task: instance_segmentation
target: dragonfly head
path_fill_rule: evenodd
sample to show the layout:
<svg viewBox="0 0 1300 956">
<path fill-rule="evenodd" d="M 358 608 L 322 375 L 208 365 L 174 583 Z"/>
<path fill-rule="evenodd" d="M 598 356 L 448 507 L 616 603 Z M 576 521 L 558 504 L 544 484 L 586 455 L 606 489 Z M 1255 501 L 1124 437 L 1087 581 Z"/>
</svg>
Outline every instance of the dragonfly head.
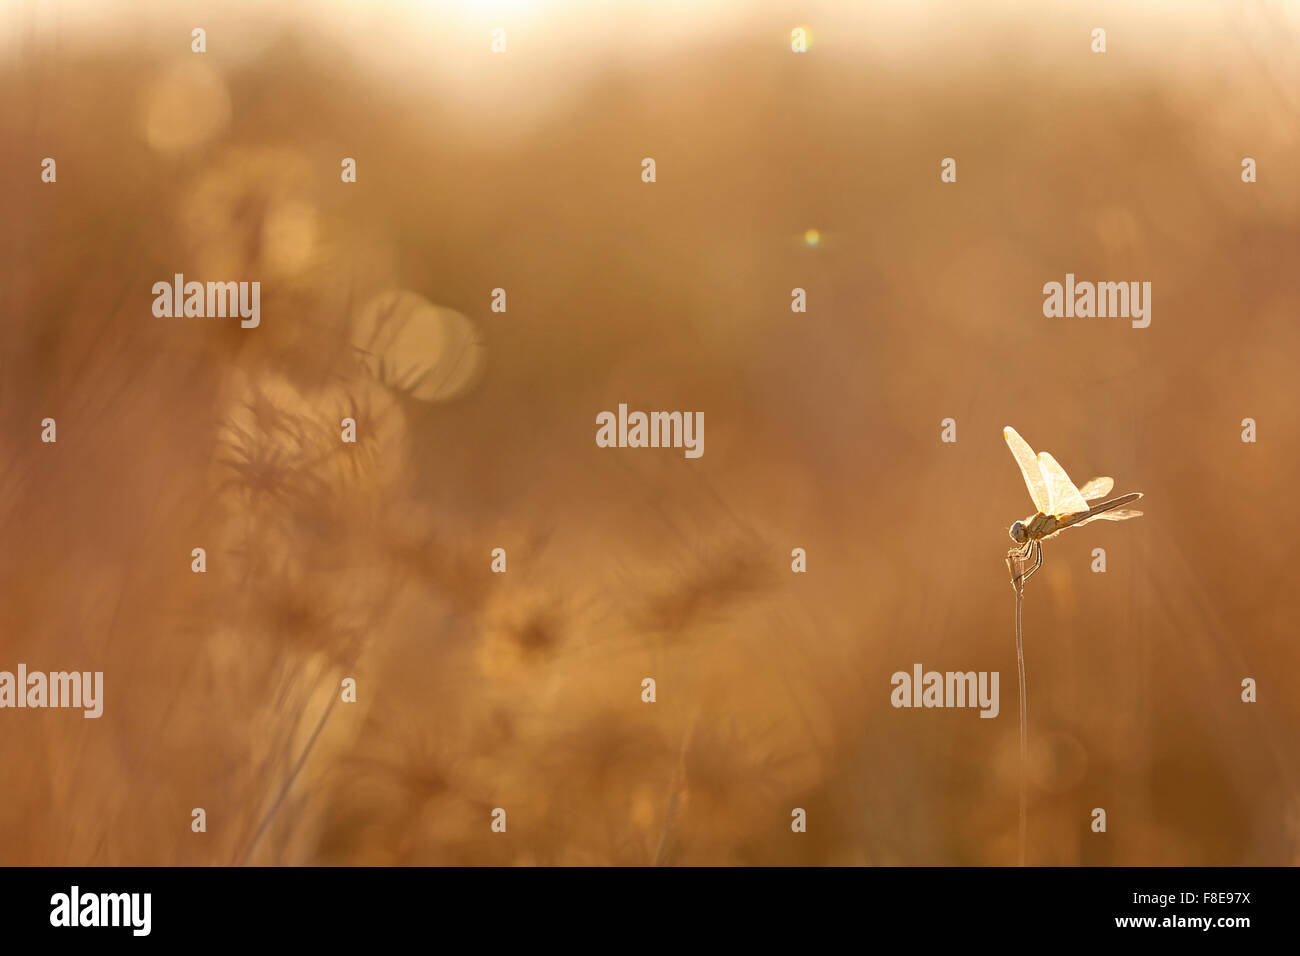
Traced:
<svg viewBox="0 0 1300 956">
<path fill-rule="evenodd" d="M 1025 524 L 1021 521 L 1017 521 L 1010 526 L 1009 533 L 1012 540 L 1019 544 L 1024 544 L 1028 539 L 1028 533 Z"/>
</svg>

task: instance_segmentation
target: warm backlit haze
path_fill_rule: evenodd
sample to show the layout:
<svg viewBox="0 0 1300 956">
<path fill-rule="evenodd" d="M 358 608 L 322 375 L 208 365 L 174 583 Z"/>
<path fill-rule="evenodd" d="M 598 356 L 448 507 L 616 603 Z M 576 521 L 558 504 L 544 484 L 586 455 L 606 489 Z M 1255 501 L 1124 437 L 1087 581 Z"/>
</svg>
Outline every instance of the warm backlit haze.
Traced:
<svg viewBox="0 0 1300 956">
<path fill-rule="evenodd" d="M 1014 864 L 1019 763 L 1009 525 L 1032 508 L 1001 431 L 1008 423 L 1082 482 L 1099 473 L 1144 496 L 1140 520 L 1093 524 L 1053 540 L 1027 592 L 1032 864 L 1291 864 L 1300 862 L 1295 482 L 1300 472 L 1300 181 L 1300 8 L 1286 3 L 1037 4 L 883 3 L 771 3 L 437 3 L 189 4 L 6 3 L 0 16 L 0 668 L 104 671 L 104 712 L 0 710 L 0 864 Z M 705 412 L 705 454 L 595 447 L 596 414 L 619 407 Z M 1001 714 L 890 707 L 891 673 L 925 669 L 1000 671 Z M 262 322 L 153 316 L 151 285 L 179 273 L 197 280 L 260 280 Z M 1065 277 L 1152 283 L 1152 321 L 1044 317 L 1042 286 Z M 340 443 L 339 420 L 357 418 L 359 444 Z M 789 52 L 796 25 L 810 29 L 809 53 Z M 338 701 L 343 676 L 357 679 L 357 703 Z M 792 808 L 808 810 L 808 833 L 790 833 Z M 957 158 L 958 182 L 939 182 L 942 158 Z M 190 53 L 191 28 L 207 29 L 207 53 Z M 1240 702 L 1242 678 L 1258 680 L 1258 703 Z M 339 182 L 342 158 L 357 159 L 357 183 Z M 808 313 L 790 312 L 792 288 L 807 289 Z M 494 807 L 508 810 L 508 833 L 489 831 Z M 808 573 L 791 573 L 792 548 L 807 549 Z M 57 158 L 57 184 L 39 181 L 45 156 Z M 508 573 L 489 573 L 495 547 L 507 549 Z M 40 443 L 44 417 L 57 419 L 58 443 Z M 191 573 L 192 548 L 207 548 L 207 573 Z M 1108 811 L 1107 833 L 1089 831 L 1093 807 Z M 642 678 L 657 679 L 658 702 L 641 703 Z M 1240 181 L 1245 156 L 1257 159 L 1259 182 Z M 1245 417 L 1258 421 L 1258 443 L 1239 440 Z M 207 809 L 207 833 L 190 832 L 194 807 Z M 1107 30 L 1108 53 L 1089 51 L 1096 26 Z M 959 441 L 940 443 L 940 421 L 952 417 Z M 657 183 L 641 182 L 642 158 L 657 160 Z M 507 53 L 489 51 L 496 26 L 507 29 Z M 508 290 L 508 311 L 491 312 L 492 289 Z"/>
</svg>

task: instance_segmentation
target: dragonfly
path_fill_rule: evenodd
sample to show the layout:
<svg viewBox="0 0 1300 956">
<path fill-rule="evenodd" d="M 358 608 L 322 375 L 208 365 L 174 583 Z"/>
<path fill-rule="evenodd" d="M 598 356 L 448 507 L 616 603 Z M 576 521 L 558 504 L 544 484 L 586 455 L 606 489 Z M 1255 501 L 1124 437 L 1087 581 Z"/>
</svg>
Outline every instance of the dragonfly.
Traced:
<svg viewBox="0 0 1300 956">
<path fill-rule="evenodd" d="M 1053 456 L 1045 452 L 1037 454 L 1013 428 L 1004 427 L 1004 437 L 1019 466 L 1037 513 L 1010 525 L 1009 535 L 1018 546 L 1009 553 L 1008 558 L 1016 557 L 1023 571 L 1013 582 L 1022 585 L 1043 563 L 1042 541 L 1052 538 L 1068 528 L 1080 526 L 1094 520 L 1120 521 L 1140 516 L 1143 512 L 1122 507 L 1142 497 L 1140 491 L 1106 499 L 1115 484 L 1111 477 L 1095 477 L 1078 489 Z M 1022 565 L 1032 559 L 1033 564 L 1026 573 Z"/>
</svg>

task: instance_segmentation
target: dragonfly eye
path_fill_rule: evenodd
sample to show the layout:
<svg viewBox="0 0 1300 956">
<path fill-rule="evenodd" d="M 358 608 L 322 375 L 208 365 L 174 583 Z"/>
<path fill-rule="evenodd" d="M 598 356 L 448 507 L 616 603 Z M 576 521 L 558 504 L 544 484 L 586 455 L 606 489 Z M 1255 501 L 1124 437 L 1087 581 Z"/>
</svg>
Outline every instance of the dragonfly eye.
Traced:
<svg viewBox="0 0 1300 956">
<path fill-rule="evenodd" d="M 1025 526 L 1021 521 L 1017 521 L 1010 527 L 1009 532 L 1011 539 L 1016 542 L 1023 544 L 1027 539 L 1027 534 Z"/>
</svg>

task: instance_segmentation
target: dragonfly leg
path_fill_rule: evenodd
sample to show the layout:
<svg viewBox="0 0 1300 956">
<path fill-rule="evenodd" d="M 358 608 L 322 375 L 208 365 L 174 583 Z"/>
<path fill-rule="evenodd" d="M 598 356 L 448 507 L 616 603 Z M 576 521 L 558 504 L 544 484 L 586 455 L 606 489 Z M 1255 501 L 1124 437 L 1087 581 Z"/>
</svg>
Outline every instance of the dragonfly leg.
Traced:
<svg viewBox="0 0 1300 956">
<path fill-rule="evenodd" d="M 1040 568 L 1043 562 L 1043 555 L 1041 542 L 1034 540 L 1027 543 L 1026 548 L 1026 558 L 1030 552 L 1034 557 L 1034 562 L 1028 571 L 1023 575 L 1022 582 L 1027 581 L 1030 576 Z"/>
</svg>

